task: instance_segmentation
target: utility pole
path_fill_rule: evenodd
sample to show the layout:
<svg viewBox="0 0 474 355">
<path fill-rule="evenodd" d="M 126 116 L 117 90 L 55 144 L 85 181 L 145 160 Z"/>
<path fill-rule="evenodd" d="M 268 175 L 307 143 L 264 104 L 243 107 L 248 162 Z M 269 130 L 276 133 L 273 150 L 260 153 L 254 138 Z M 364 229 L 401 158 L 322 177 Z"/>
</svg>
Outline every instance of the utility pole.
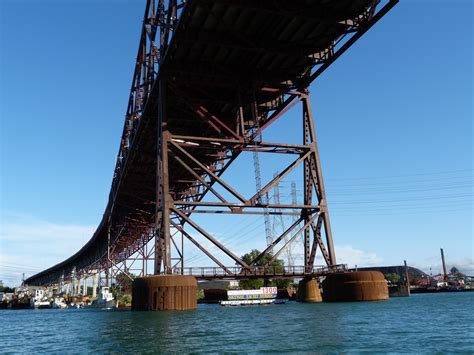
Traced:
<svg viewBox="0 0 474 355">
<path fill-rule="evenodd" d="M 408 295 L 410 295 L 410 283 L 408 271 L 408 268 L 406 260 L 404 260 L 405 272 L 405 276 L 407 291 Z"/>
</svg>

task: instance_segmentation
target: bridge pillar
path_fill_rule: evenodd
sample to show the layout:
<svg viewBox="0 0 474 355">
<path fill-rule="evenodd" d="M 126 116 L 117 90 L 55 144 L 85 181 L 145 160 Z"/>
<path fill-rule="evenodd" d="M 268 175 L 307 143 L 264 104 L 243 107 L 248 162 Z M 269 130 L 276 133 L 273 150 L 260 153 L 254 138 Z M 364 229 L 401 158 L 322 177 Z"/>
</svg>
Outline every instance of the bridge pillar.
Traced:
<svg viewBox="0 0 474 355">
<path fill-rule="evenodd" d="M 155 275 L 152 276 L 136 278 L 133 282 L 132 291 L 132 310 L 145 311 L 182 310 L 192 310 L 197 308 L 197 282 L 195 278 L 191 276 L 179 275 Z"/>
<path fill-rule="evenodd" d="M 97 273 L 93 273 L 92 278 L 92 298 L 97 298 Z"/>
<path fill-rule="evenodd" d="M 84 276 L 83 281 L 82 295 L 85 296 L 87 296 L 87 290 L 88 292 L 87 283 L 87 276 Z"/>
<path fill-rule="evenodd" d="M 75 296 L 79 296 L 81 293 L 81 278 L 79 277 L 77 277 L 75 287 Z"/>
<path fill-rule="evenodd" d="M 363 301 L 372 301 L 385 300 L 389 298 L 388 287 L 384 277 L 382 273 L 377 271 L 360 271 L 356 272 L 350 272 L 330 274 L 326 276 L 326 279 L 322 282 L 323 292 L 323 300 L 326 302 L 340 302 Z"/>
<path fill-rule="evenodd" d="M 297 294 L 297 300 L 301 302 L 311 303 L 315 303 L 322 302 L 322 298 L 320 290 L 318 284 L 316 280 L 310 277 L 306 277 L 299 282 Z"/>
</svg>

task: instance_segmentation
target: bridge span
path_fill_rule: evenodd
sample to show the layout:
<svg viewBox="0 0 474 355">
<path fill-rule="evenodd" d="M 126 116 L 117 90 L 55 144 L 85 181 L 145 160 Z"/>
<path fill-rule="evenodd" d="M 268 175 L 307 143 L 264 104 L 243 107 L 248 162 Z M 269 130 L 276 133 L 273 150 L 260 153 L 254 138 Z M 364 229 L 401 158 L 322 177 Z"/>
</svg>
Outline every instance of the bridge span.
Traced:
<svg viewBox="0 0 474 355">
<path fill-rule="evenodd" d="M 108 284 L 117 272 L 129 272 L 133 263 L 139 259 L 143 266 L 138 276 L 147 275 L 146 262 L 154 260 L 154 274 L 190 273 L 200 279 L 260 276 L 271 269 L 270 265 L 264 270 L 256 266 L 265 253 L 270 253 L 273 261 L 301 235 L 304 241 L 303 264 L 293 276 L 315 275 L 314 262 L 318 250 L 328 268 L 322 273 L 338 270 L 309 94 L 309 85 L 396 4 L 399 0 L 258 0 L 147 0 L 124 126 L 108 202 L 101 222 L 90 240 L 75 254 L 66 260 L 25 280 L 27 284 L 46 285 L 77 279 L 98 272 Z M 194 216 L 200 213 L 237 215 L 246 214 L 266 214 L 269 210 L 296 217 L 294 223 L 272 241 L 262 253 L 250 263 L 246 263 L 227 246 L 196 222 Z M 253 195 L 248 196 L 224 180 L 223 174 L 244 151 L 292 156 L 293 160 Z M 295 204 L 262 204 L 262 198 L 295 169 L 301 169 L 304 202 Z M 297 105 L 301 105 L 301 119 L 294 124 L 300 127 L 302 140 L 299 144 L 288 143 L 283 136 L 279 142 L 268 142 L 262 138 L 266 129 Z M 178 235 L 185 238 L 204 254 L 215 266 L 211 275 L 196 275 L 197 269 L 186 268 Z M 206 247 L 210 242 L 239 268 L 228 267 Z M 290 276 L 273 273 L 272 277 Z"/>
</svg>

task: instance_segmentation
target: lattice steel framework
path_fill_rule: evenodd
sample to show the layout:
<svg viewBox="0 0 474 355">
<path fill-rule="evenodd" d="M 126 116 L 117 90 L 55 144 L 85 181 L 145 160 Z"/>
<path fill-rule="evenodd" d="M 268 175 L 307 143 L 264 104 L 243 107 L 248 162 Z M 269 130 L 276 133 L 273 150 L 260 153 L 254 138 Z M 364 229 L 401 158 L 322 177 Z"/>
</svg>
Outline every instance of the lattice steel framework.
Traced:
<svg viewBox="0 0 474 355">
<path fill-rule="evenodd" d="M 45 284 L 54 282 L 74 271 L 87 274 L 91 270 L 107 270 L 108 277 L 113 277 L 114 268 L 129 273 L 131 259 L 142 264 L 141 275 L 147 274 L 146 263 L 154 259 L 154 274 L 184 272 L 182 242 L 178 238 L 186 238 L 212 260 L 224 272 L 233 273 L 191 233 L 191 228 L 231 259 L 246 273 L 252 273 L 263 254 L 271 251 L 274 259 L 302 233 L 304 240 L 304 273 L 313 273 L 317 248 L 328 266 L 335 266 L 336 262 L 326 197 L 308 88 L 313 81 L 396 4 L 398 0 L 354 0 L 350 2 L 254 0 L 147 0 L 125 122 L 108 204 L 102 221 L 91 240 L 77 253 L 65 261 L 26 280 L 29 284 Z M 248 214 L 263 214 L 267 211 L 298 217 L 296 221 L 279 236 L 251 263 L 245 262 L 198 224 L 192 216 L 197 213 Z M 222 175 L 241 153 L 251 152 L 293 155 L 295 160 L 251 197 L 245 197 L 236 186 L 227 185 Z M 303 138 L 301 144 L 265 142 L 260 139 L 262 132 L 297 104 L 302 105 L 301 129 Z M 262 197 L 284 178 L 300 165 L 303 170 L 304 200 L 299 204 L 261 204 Z M 147 248 L 154 239 L 154 247 Z"/>
</svg>

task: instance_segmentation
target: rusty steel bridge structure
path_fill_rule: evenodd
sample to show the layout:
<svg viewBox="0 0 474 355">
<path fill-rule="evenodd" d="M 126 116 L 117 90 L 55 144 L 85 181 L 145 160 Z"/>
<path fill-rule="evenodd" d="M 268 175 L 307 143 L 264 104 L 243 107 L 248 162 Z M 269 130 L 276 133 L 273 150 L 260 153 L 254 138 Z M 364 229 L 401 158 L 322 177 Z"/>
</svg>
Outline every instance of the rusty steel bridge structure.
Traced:
<svg viewBox="0 0 474 355">
<path fill-rule="evenodd" d="M 147 0 L 124 126 L 107 207 L 100 223 L 92 237 L 78 252 L 66 260 L 25 280 L 30 285 L 49 285 L 76 277 L 86 277 L 92 273 L 104 274 L 107 284 L 116 272 L 130 272 L 138 262 L 140 276 L 147 274 L 146 262 L 154 261 L 154 274 L 189 274 L 201 279 L 254 277 L 300 277 L 344 270 L 336 261 L 326 196 L 309 93 L 309 85 L 394 6 L 399 0 Z M 246 262 L 196 221 L 194 215 L 203 213 L 231 215 L 277 213 L 296 217 L 293 223 L 250 263 Z M 224 180 L 223 174 L 243 152 L 290 155 L 294 159 L 252 196 L 247 196 Z M 301 128 L 301 143 L 269 142 L 262 139 L 262 132 L 297 105 L 301 105 L 301 119 L 293 124 Z M 302 169 L 304 201 L 296 204 L 273 204 L 262 198 L 296 168 Z M 298 236 L 304 240 L 304 265 L 275 269 L 270 265 Z M 188 268 L 184 266 L 183 246 L 178 237 L 185 238 L 213 262 L 214 267 Z M 209 243 L 232 260 L 234 266 L 228 266 L 206 247 Z M 317 268 L 314 263 L 318 249 L 326 264 Z M 257 266 L 266 253 L 272 255 L 267 267 Z"/>
</svg>

